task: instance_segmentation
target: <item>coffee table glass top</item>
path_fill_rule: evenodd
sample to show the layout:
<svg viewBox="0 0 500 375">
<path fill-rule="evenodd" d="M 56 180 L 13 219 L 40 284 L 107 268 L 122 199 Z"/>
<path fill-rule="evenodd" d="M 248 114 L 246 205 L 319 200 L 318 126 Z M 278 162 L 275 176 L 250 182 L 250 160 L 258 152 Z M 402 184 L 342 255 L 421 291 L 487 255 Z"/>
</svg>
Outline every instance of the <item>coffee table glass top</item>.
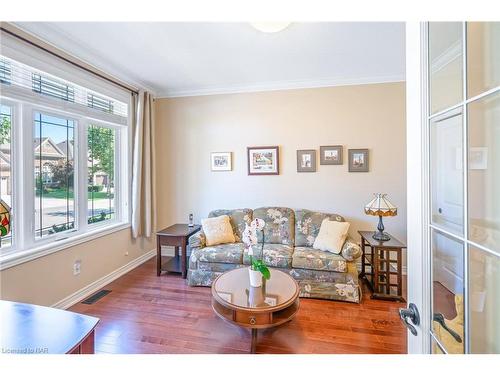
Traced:
<svg viewBox="0 0 500 375">
<path fill-rule="evenodd" d="M 279 307 L 288 303 L 297 297 L 298 291 L 297 283 L 288 275 L 280 271 L 271 269 L 271 278 L 264 283 L 262 287 L 256 288 L 250 286 L 248 267 L 243 267 L 227 272 L 222 275 L 214 282 L 212 290 L 222 300 L 227 303 L 243 308 L 266 308 Z"/>
</svg>

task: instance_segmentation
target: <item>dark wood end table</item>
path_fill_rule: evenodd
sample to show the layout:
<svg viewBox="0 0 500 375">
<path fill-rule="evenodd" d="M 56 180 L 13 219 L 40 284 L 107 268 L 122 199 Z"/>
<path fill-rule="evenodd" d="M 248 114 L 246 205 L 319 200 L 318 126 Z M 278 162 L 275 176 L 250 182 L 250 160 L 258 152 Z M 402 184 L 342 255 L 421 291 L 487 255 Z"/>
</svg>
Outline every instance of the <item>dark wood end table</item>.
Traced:
<svg viewBox="0 0 500 375">
<path fill-rule="evenodd" d="M 157 276 L 160 276 L 162 271 L 182 274 L 183 279 L 187 277 L 187 245 L 189 237 L 197 232 L 201 229 L 201 225 L 195 225 L 191 227 L 186 224 L 175 224 L 155 233 L 157 236 Z M 175 255 L 164 264 L 162 266 L 161 246 L 175 246 Z M 182 253 L 179 256 L 179 247 Z"/>
<path fill-rule="evenodd" d="M 366 280 L 368 285 L 373 292 L 371 298 L 380 299 L 395 300 L 405 302 L 402 291 L 402 250 L 406 249 L 406 245 L 391 236 L 391 239 L 387 241 L 380 241 L 376 240 L 372 237 L 374 233 L 373 231 L 357 231 L 361 237 L 362 260 L 360 277 Z"/>
</svg>

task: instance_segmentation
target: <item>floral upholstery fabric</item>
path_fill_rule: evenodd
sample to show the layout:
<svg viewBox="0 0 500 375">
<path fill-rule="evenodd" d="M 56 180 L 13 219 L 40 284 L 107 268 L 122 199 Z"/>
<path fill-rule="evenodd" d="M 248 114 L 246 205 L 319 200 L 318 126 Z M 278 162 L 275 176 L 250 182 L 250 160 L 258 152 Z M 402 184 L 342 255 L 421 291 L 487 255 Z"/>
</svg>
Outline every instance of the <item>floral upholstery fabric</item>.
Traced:
<svg viewBox="0 0 500 375">
<path fill-rule="evenodd" d="M 202 230 L 201 230 L 196 233 L 190 236 L 188 242 L 190 249 L 201 248 L 206 246 L 206 239 L 205 235 Z"/>
<path fill-rule="evenodd" d="M 253 247 L 254 255 L 263 259 L 266 265 L 289 273 L 299 284 L 301 297 L 337 300 L 359 303 L 361 298 L 356 260 L 361 254 L 361 248 L 349 238 L 344 245 L 340 256 L 330 253 L 326 254 L 311 247 L 317 235 L 323 219 L 328 216 L 332 220 L 345 221 L 341 216 L 325 214 L 306 210 L 297 210 L 295 215 L 289 208 L 267 207 L 253 211 L 248 209 L 236 210 L 218 210 L 210 213 L 211 217 L 225 214 L 236 219 L 232 220 L 234 230 L 239 240 L 246 223 L 257 217 L 265 220 L 267 228 L 263 254 L 261 254 L 262 243 Z M 205 234 L 201 231 L 190 237 L 189 246 L 191 253 L 187 278 L 189 286 L 211 286 L 214 280 L 223 273 L 238 267 L 248 267 L 250 260 L 242 242 L 206 247 Z"/>
<path fill-rule="evenodd" d="M 292 267 L 297 268 L 315 270 L 322 270 L 340 272 L 346 272 L 347 268 L 347 262 L 342 256 L 326 251 L 319 250 L 308 247 L 295 247 L 292 259 Z"/>
<path fill-rule="evenodd" d="M 306 246 L 312 247 L 321 227 L 322 222 L 326 217 L 333 221 L 338 221 L 342 222 L 346 220 L 341 216 L 336 214 L 330 214 L 307 210 L 305 209 L 295 210 L 295 246 L 303 247 Z"/>
<path fill-rule="evenodd" d="M 244 247 L 244 243 L 232 243 L 230 244 L 225 244 L 201 248 L 197 248 L 191 249 L 191 253 L 189 261 L 190 265 L 194 267 L 197 265 L 197 262 L 232 263 L 237 264 L 242 264 L 242 260 Z"/>
<path fill-rule="evenodd" d="M 260 244 L 253 247 L 254 258 L 255 257 L 263 260 L 266 265 L 270 267 L 281 268 L 292 268 L 292 255 L 294 250 L 291 246 L 279 244 L 264 244 L 263 255 L 261 253 L 262 249 L 262 245 Z M 243 258 L 243 264 L 250 265 L 250 258 L 246 249 L 245 248 Z"/>
<path fill-rule="evenodd" d="M 268 244 L 280 244 L 294 246 L 294 221 L 295 215 L 293 209 L 282 207 L 264 207 L 253 210 L 253 218 L 259 218 L 265 221 L 264 234 L 264 242 Z M 262 242 L 262 234 L 259 234 L 259 242 Z"/>
<path fill-rule="evenodd" d="M 362 254 L 361 247 L 350 238 L 348 238 L 343 245 L 341 253 L 342 257 L 348 261 L 353 261 L 359 258 Z"/>
<path fill-rule="evenodd" d="M 230 210 L 222 209 L 211 211 L 209 214 L 209 218 L 216 217 L 223 215 L 229 216 L 233 232 L 236 238 L 236 242 L 240 242 L 242 237 L 242 233 L 245 228 L 245 224 L 251 224 L 253 211 L 250 209 L 243 208 L 245 209 L 236 209 Z"/>
</svg>

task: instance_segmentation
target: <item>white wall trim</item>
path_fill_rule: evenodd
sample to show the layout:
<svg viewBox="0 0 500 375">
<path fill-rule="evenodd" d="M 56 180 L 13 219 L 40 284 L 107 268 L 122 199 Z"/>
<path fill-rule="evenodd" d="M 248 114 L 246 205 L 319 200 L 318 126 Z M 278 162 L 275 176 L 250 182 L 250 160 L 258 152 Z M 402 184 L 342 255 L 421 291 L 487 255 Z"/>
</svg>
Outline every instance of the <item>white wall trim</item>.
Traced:
<svg viewBox="0 0 500 375">
<path fill-rule="evenodd" d="M 156 254 L 156 249 L 153 249 L 135 259 L 105 276 L 95 281 L 83 288 L 52 305 L 51 307 L 62 309 L 66 309 L 77 303 L 102 288 L 116 279 L 120 277 L 154 257 Z"/>
<path fill-rule="evenodd" d="M 405 75 L 393 75 L 389 76 L 364 77 L 358 78 L 329 78 L 317 80 L 303 80 L 285 81 L 262 83 L 258 83 L 249 85 L 218 87 L 195 88 L 187 90 L 170 90 L 158 93 L 157 98 L 168 98 L 211 95 L 232 94 L 283 90 L 343 86 L 373 84 L 400 82 L 405 82 Z"/>
</svg>

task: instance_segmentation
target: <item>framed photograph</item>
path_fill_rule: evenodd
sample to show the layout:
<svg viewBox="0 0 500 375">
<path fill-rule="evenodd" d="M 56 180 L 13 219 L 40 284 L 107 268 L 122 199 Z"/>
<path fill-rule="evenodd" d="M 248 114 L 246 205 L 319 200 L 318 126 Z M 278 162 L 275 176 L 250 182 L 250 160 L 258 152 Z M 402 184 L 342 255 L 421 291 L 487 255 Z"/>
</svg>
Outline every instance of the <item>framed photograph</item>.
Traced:
<svg viewBox="0 0 500 375">
<path fill-rule="evenodd" d="M 297 150 L 297 172 L 316 172 L 316 150 Z"/>
<path fill-rule="evenodd" d="M 320 146 L 320 165 L 343 165 L 343 145 L 335 145 L 333 146 Z"/>
<path fill-rule="evenodd" d="M 279 175 L 279 146 L 269 146 L 267 147 L 247 147 L 248 167 L 248 175 Z"/>
<path fill-rule="evenodd" d="M 349 172 L 369 172 L 369 149 L 349 149 L 348 152 L 349 162 L 349 166 L 348 168 Z"/>
<path fill-rule="evenodd" d="M 231 171 L 232 169 L 232 153 L 230 152 L 215 152 L 211 153 L 211 170 L 214 171 Z"/>
<path fill-rule="evenodd" d="M 468 160 L 468 164 L 469 169 L 474 170 L 486 170 L 488 165 L 488 147 L 470 147 L 469 152 Z M 463 165 L 462 147 L 456 149 L 456 169 L 461 170 Z"/>
<path fill-rule="evenodd" d="M 232 294 L 230 293 L 217 292 L 218 296 L 227 302 L 230 303 L 232 303 Z"/>
</svg>

